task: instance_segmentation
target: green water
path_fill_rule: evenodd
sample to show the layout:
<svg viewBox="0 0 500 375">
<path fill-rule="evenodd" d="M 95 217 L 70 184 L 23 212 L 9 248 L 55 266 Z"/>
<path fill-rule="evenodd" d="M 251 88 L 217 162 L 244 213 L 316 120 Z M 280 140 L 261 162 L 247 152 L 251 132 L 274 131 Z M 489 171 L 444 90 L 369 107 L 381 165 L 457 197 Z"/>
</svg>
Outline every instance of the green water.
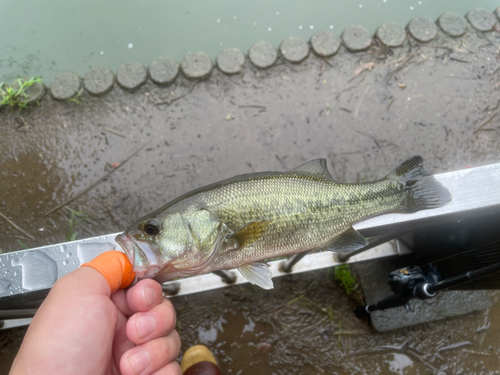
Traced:
<svg viewBox="0 0 500 375">
<path fill-rule="evenodd" d="M 281 40 L 289 36 L 299 36 L 307 40 L 317 30 L 331 29 L 339 35 L 346 26 L 359 23 L 374 32 L 381 23 L 393 21 L 404 26 L 414 16 L 426 16 L 434 20 L 444 12 L 453 12 L 464 15 L 469 10 L 475 7 L 482 7 L 491 12 L 500 5 L 499 0 L 350 0 L 307 0 L 301 1 L 279 0 L 256 0 L 252 1 L 234 0 L 196 0 L 176 1 L 154 0 L 70 0 L 0 0 L 0 80 L 10 80 L 19 76 L 39 75 L 48 83 L 60 72 L 72 71 L 82 76 L 93 66 L 106 66 L 115 71 L 123 63 L 137 61 L 146 65 L 159 56 L 168 55 L 180 61 L 187 52 L 194 51 L 203 51 L 214 59 L 218 52 L 228 47 L 237 47 L 246 52 L 253 43 L 265 39 L 278 46 Z"/>
</svg>

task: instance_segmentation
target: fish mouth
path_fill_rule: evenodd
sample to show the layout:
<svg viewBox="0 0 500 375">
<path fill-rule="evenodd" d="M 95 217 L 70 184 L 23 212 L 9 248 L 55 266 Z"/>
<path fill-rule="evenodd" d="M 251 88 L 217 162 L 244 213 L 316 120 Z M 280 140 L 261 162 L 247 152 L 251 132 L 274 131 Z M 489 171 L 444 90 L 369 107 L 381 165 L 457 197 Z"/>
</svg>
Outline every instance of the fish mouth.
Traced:
<svg viewBox="0 0 500 375">
<path fill-rule="evenodd" d="M 124 233 L 117 235 L 115 240 L 122 248 L 133 266 L 133 270 L 136 274 L 136 276 L 139 280 L 145 278 L 152 278 L 161 270 L 162 266 L 159 247 L 153 242 L 141 241 Z"/>
</svg>

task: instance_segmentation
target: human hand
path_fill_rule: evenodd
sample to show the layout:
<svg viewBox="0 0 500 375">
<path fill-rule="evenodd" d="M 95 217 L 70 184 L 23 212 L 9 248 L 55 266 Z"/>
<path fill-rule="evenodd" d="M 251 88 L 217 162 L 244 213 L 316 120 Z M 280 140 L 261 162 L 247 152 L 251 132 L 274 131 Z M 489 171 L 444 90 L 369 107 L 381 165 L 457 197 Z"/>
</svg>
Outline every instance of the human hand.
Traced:
<svg viewBox="0 0 500 375">
<path fill-rule="evenodd" d="M 175 361 L 180 349 L 180 339 L 178 333 L 174 330 L 176 322 L 175 310 L 169 300 L 164 298 L 160 284 L 152 280 L 143 280 L 128 290 L 119 290 L 111 295 L 110 288 L 105 278 L 97 270 L 87 267 L 82 267 L 57 281 L 35 316 L 27 332 L 10 372 L 14 375 L 29 373 L 44 374 L 151 374 L 160 375 L 181 374 L 179 363 Z"/>
</svg>

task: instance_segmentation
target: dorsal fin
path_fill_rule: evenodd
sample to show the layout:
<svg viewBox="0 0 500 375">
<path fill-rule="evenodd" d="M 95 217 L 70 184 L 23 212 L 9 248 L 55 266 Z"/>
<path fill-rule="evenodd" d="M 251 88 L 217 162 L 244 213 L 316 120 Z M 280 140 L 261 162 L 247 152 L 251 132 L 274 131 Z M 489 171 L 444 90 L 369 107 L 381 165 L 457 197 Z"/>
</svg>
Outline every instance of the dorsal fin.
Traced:
<svg viewBox="0 0 500 375">
<path fill-rule="evenodd" d="M 330 174 L 327 168 L 326 159 L 321 158 L 313 160 L 301 165 L 291 171 L 297 171 L 306 172 L 318 175 L 331 180 L 334 180 Z"/>
</svg>

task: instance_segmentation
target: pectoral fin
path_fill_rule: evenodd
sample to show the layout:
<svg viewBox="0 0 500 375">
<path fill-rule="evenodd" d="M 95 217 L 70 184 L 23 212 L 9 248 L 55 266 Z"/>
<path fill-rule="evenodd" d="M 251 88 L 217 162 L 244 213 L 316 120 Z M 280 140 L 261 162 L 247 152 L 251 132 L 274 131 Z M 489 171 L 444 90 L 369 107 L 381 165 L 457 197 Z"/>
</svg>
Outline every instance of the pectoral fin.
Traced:
<svg viewBox="0 0 500 375">
<path fill-rule="evenodd" d="M 260 262 L 249 264 L 239 267 L 238 269 L 243 276 L 252 284 L 256 285 L 266 290 L 273 289 L 272 273 L 266 263 Z"/>
<path fill-rule="evenodd" d="M 352 227 L 341 234 L 329 243 L 326 247 L 328 250 L 336 252 L 350 252 L 361 248 L 368 245 L 368 241 L 357 231 Z"/>
<path fill-rule="evenodd" d="M 266 229 L 270 223 L 269 219 L 258 221 L 252 222 L 242 227 L 230 235 L 227 239 L 228 242 L 234 242 L 237 248 L 242 248 L 260 239 L 265 233 Z"/>
</svg>

